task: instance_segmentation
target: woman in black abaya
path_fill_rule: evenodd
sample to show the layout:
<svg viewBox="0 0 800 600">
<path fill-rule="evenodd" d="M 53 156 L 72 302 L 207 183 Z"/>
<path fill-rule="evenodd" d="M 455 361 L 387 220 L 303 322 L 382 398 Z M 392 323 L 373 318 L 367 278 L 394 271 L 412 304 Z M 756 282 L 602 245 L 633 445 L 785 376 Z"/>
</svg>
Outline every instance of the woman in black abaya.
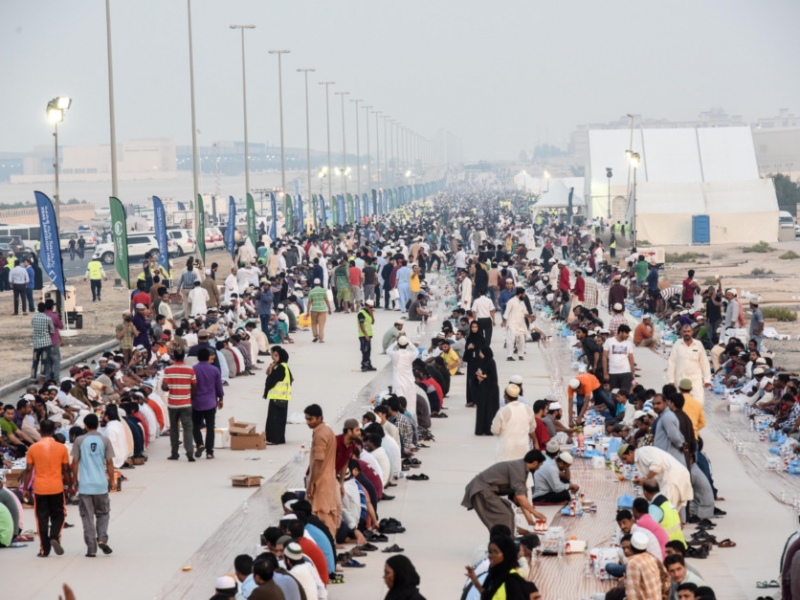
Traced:
<svg viewBox="0 0 800 600">
<path fill-rule="evenodd" d="M 499 409 L 499 391 L 496 365 L 491 348 L 484 345 L 479 351 L 476 369 L 473 379 L 473 390 L 472 397 L 477 406 L 475 431 L 475 435 L 491 435 L 491 425 L 495 415 Z"/>
<path fill-rule="evenodd" d="M 466 397 L 466 407 L 475 407 L 475 401 L 473 397 L 474 389 L 473 383 L 480 359 L 479 354 L 480 349 L 485 345 L 485 338 L 477 321 L 473 321 L 470 325 L 470 330 L 465 342 L 465 349 L 463 357 L 463 361 L 467 363 L 467 369 L 466 378 L 467 382 Z"/>
</svg>

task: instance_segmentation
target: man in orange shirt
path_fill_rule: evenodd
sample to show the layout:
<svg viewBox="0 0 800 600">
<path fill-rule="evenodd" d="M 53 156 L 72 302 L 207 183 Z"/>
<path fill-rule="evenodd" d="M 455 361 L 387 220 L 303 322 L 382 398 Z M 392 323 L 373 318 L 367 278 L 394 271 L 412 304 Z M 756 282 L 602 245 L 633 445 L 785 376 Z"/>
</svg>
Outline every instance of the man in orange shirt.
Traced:
<svg viewBox="0 0 800 600">
<path fill-rule="evenodd" d="M 71 485 L 71 471 L 69 467 L 69 454 L 65 445 L 54 440 L 55 425 L 53 421 L 46 419 L 40 423 L 41 440 L 30 447 L 26 456 L 26 469 L 23 486 L 23 502 L 30 503 L 29 486 L 34 468 L 36 473 L 33 483 L 35 513 L 41 548 L 38 556 L 47 558 L 52 548 L 58 555 L 62 555 L 64 551 L 60 543 L 60 537 L 66 517 L 66 509 L 64 487 Z"/>
<path fill-rule="evenodd" d="M 577 409 L 578 413 L 577 422 L 582 422 L 584 413 L 588 410 L 590 404 L 589 399 L 597 394 L 601 387 L 599 380 L 592 373 L 581 373 L 570 381 L 567 389 L 569 406 L 569 423 L 571 427 L 574 426 L 573 411 L 573 397 L 577 395 Z M 599 397 L 595 399 L 595 404 L 602 404 L 606 401 Z"/>
<path fill-rule="evenodd" d="M 634 338 L 633 338 L 635 346 L 651 347 L 655 344 L 656 340 L 654 337 L 654 328 L 651 321 L 651 316 L 648 314 L 644 314 L 642 321 L 636 328 L 634 332 Z"/>
</svg>

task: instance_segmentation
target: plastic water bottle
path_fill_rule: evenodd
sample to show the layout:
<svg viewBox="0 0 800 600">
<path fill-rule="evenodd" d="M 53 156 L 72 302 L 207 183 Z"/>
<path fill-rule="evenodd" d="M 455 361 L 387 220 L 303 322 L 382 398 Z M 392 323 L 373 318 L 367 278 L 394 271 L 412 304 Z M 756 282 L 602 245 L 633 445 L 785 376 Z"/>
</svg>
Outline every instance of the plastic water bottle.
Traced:
<svg viewBox="0 0 800 600">
<path fill-rule="evenodd" d="M 246 499 L 243 503 L 242 508 L 243 513 L 247 514 L 249 511 L 249 507 L 248 502 Z"/>
</svg>

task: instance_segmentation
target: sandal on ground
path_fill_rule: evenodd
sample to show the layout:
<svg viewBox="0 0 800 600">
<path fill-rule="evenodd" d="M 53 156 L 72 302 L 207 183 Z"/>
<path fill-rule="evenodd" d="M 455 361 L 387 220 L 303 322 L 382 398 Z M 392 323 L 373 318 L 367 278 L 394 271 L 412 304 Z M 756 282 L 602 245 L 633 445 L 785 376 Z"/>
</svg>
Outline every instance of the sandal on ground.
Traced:
<svg viewBox="0 0 800 600">
<path fill-rule="evenodd" d="M 418 474 L 416 474 L 405 477 L 409 480 L 420 481 L 424 480 L 425 481 L 429 480 L 428 476 L 422 473 Z"/>
<path fill-rule="evenodd" d="M 329 575 L 329 584 L 342 584 L 345 582 L 344 577 L 341 573 L 334 573 Z"/>
<path fill-rule="evenodd" d="M 98 542 L 98 546 L 103 553 L 107 555 L 112 553 L 112 549 L 109 547 L 107 543 L 102 542 Z"/>
<path fill-rule="evenodd" d="M 393 545 L 388 547 L 383 550 L 382 551 L 382 552 L 387 553 L 395 553 L 404 552 L 404 549 L 398 546 L 397 544 L 393 544 Z"/>
<path fill-rule="evenodd" d="M 349 561 L 342 563 L 341 564 L 342 567 L 353 568 L 362 568 L 366 566 L 365 564 L 359 562 L 354 559 L 349 560 Z"/>
<path fill-rule="evenodd" d="M 359 546 L 356 546 L 356 548 L 362 551 L 369 552 L 377 551 L 378 547 L 368 542 Z"/>
<path fill-rule="evenodd" d="M 736 543 L 729 539 L 725 539 L 717 543 L 720 548 L 731 548 L 736 547 Z"/>
</svg>

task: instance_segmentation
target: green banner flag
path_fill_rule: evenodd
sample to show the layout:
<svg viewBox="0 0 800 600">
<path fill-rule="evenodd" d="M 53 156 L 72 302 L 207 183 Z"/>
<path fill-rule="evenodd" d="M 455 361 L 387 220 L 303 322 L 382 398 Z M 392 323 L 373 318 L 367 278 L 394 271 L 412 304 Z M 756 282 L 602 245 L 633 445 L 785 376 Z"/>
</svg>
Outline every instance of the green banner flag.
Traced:
<svg viewBox="0 0 800 600">
<path fill-rule="evenodd" d="M 128 252 L 126 221 L 126 215 L 124 207 L 120 200 L 114 197 L 110 197 L 110 212 L 114 245 L 115 267 L 117 272 L 125 283 L 126 287 L 130 288 L 130 284 Z"/>
<path fill-rule="evenodd" d="M 202 196 L 199 193 L 197 198 L 198 204 L 196 213 L 197 217 L 197 222 L 195 228 L 198 254 L 201 261 L 205 266 L 205 254 L 206 250 L 205 243 L 205 223 L 204 202 Z"/>
<path fill-rule="evenodd" d="M 332 214 L 332 218 L 330 226 L 332 228 L 337 227 L 339 222 L 338 219 L 338 200 L 336 196 L 332 195 L 330 199 L 330 205 Z"/>
<path fill-rule="evenodd" d="M 293 233 L 293 227 L 294 223 L 293 218 L 293 201 L 291 195 L 287 194 L 284 194 L 284 229 L 287 234 L 292 235 Z"/>
<path fill-rule="evenodd" d="M 346 197 L 347 202 L 346 207 L 347 205 L 347 221 L 352 224 L 355 220 L 354 213 L 354 203 L 352 194 L 348 193 Z"/>
<path fill-rule="evenodd" d="M 246 209 L 247 231 L 247 235 L 255 249 L 257 242 L 257 230 L 255 209 L 253 196 L 249 193 L 246 194 Z"/>
</svg>

